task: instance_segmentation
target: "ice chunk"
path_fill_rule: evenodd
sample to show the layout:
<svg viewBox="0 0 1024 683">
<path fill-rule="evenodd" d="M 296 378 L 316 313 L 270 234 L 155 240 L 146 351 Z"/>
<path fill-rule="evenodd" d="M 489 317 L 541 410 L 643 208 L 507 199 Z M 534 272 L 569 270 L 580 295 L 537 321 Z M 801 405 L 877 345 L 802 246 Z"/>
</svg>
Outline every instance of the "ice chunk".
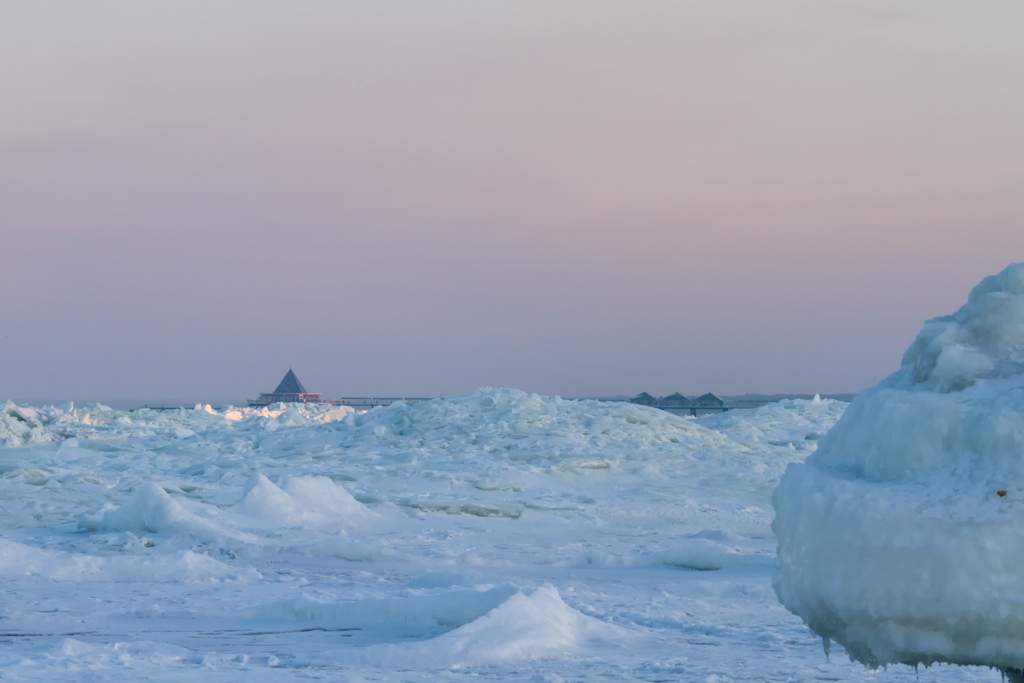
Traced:
<svg viewBox="0 0 1024 683">
<path fill-rule="evenodd" d="M 1019 532 L 1024 520 L 1024 263 L 982 280 L 956 314 L 928 321 L 905 355 L 900 370 L 857 397 L 807 462 L 790 464 L 773 497 L 779 568 L 773 585 L 781 602 L 824 638 L 840 642 L 854 659 L 873 666 L 899 662 L 911 664 L 938 662 L 991 665 L 1004 670 L 1024 668 L 1024 543 Z"/>
</svg>

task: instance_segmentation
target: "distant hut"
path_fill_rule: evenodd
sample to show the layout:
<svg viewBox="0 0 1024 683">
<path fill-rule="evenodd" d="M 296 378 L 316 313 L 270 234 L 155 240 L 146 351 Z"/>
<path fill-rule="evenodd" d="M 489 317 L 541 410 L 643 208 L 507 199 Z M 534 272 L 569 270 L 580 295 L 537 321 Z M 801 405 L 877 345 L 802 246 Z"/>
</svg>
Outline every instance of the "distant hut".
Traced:
<svg viewBox="0 0 1024 683">
<path fill-rule="evenodd" d="M 648 406 L 654 406 L 658 403 L 657 399 L 646 392 L 643 392 L 630 400 L 631 403 Z"/>
<path fill-rule="evenodd" d="M 720 407 L 724 405 L 724 401 L 712 393 L 707 393 L 691 401 L 693 405 L 699 407 Z"/>
<path fill-rule="evenodd" d="M 290 368 L 273 393 L 261 393 L 259 399 L 249 401 L 250 405 L 256 407 L 269 405 L 273 403 L 320 403 L 322 394 L 308 392 Z"/>
<path fill-rule="evenodd" d="M 672 408 L 689 407 L 691 403 L 687 397 L 678 392 L 665 397 L 658 403 L 659 407 L 668 408 Z"/>
</svg>

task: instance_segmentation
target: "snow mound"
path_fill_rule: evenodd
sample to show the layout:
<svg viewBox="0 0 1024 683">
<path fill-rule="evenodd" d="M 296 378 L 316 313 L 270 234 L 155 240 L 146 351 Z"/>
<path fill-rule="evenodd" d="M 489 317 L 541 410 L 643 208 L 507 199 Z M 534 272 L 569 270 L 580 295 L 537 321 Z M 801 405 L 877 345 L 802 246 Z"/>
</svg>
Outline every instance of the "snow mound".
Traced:
<svg viewBox="0 0 1024 683">
<path fill-rule="evenodd" d="M 618 401 L 572 400 L 530 394 L 512 389 L 482 388 L 464 395 L 409 404 L 401 402 L 352 417 L 336 437 L 345 447 L 374 443 L 380 449 L 400 451 L 429 448 L 434 459 L 463 460 L 467 455 L 476 460 L 481 455 L 527 466 L 557 466 L 563 471 L 591 471 L 617 465 L 619 461 L 670 448 L 680 452 L 727 445 L 727 438 L 688 419 L 657 409 Z"/>
<path fill-rule="evenodd" d="M 494 665 L 503 663 L 578 656 L 595 647 L 621 647 L 631 634 L 622 628 L 585 615 L 567 605 L 552 585 L 547 585 L 528 592 L 516 592 L 498 606 L 473 621 L 431 640 L 409 644 L 370 647 L 369 657 L 392 663 L 399 661 L 415 667 L 459 668 Z"/>
<path fill-rule="evenodd" d="M 773 497 L 779 564 L 773 585 L 781 602 L 826 640 L 841 642 L 853 659 L 871 665 L 945 662 L 994 666 L 1003 669 L 1024 669 L 1024 542 L 1020 534 L 1024 515 L 1024 264 L 1015 264 L 977 284 L 957 313 L 928 321 L 902 359 L 901 369 L 857 397 L 805 463 L 790 463 Z"/>
<path fill-rule="evenodd" d="M 838 419 L 849 404 L 841 401 L 818 398 L 814 400 L 788 399 L 767 404 L 752 410 L 733 410 L 718 414 L 701 417 L 700 425 L 718 431 L 737 443 L 753 448 L 764 445 L 788 448 L 798 452 L 808 453 L 815 450 L 819 440 Z"/>
<path fill-rule="evenodd" d="M 83 516 L 80 520 L 78 526 L 89 531 L 141 531 L 156 533 L 168 531 L 192 536 L 203 541 L 223 543 L 231 538 L 223 529 L 189 511 L 171 497 L 163 488 L 152 482 L 147 482 L 140 487 L 136 496 L 132 501 L 120 507 L 104 510 L 99 516 Z"/>
<path fill-rule="evenodd" d="M 250 479 L 241 501 L 233 506 L 233 510 L 278 526 L 341 526 L 379 516 L 357 501 L 343 488 L 327 477 L 289 477 L 280 488 L 274 484 L 263 474 L 257 473 Z"/>
</svg>

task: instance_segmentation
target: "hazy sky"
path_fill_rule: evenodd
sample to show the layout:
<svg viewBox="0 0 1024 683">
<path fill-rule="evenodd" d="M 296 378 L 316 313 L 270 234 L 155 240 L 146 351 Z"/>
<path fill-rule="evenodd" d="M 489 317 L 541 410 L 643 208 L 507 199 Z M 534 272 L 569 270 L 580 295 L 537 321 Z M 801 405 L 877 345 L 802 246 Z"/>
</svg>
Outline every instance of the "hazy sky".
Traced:
<svg viewBox="0 0 1024 683">
<path fill-rule="evenodd" d="M 1024 257 L 1024 7 L 1020 0 L 824 1 L 504 2 L 32 2 L 0 3 L 0 399 L 239 400 L 273 388 L 290 365 L 311 390 L 331 395 L 454 395 L 487 384 L 561 395 L 859 391 L 893 370 L 924 319 L 955 310 L 978 279 Z"/>
</svg>

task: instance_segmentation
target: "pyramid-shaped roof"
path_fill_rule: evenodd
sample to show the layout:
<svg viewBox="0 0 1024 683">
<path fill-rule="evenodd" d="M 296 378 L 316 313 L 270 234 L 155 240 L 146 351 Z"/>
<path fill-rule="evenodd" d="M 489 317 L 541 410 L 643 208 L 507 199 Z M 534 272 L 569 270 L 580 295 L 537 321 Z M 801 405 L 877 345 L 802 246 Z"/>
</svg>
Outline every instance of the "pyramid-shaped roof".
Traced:
<svg viewBox="0 0 1024 683">
<path fill-rule="evenodd" d="M 293 371 L 290 368 L 287 373 L 279 384 L 274 393 L 279 394 L 303 394 L 308 393 Z"/>
</svg>

